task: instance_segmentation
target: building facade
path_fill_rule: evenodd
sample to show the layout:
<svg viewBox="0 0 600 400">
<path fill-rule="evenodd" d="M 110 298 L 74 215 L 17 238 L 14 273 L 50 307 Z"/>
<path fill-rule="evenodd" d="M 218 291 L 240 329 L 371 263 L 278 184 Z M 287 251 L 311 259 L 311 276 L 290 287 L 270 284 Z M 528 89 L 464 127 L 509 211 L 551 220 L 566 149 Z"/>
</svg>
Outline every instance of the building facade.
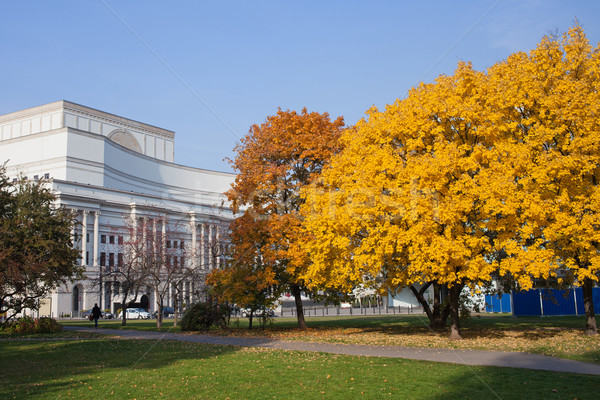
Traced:
<svg viewBox="0 0 600 400">
<path fill-rule="evenodd" d="M 105 271 L 118 267 L 123 258 L 123 236 L 129 223 L 151 227 L 150 232 L 172 232 L 165 245 L 181 250 L 173 255 L 173 261 L 207 272 L 220 266 L 223 248 L 227 245 L 227 231 L 232 215 L 223 193 L 229 189 L 236 175 L 174 164 L 174 132 L 66 101 L 60 101 L 0 116 L 0 163 L 6 162 L 7 174 L 11 179 L 27 178 L 33 181 L 44 177 L 57 197 L 58 205 L 73 210 L 79 222 L 73 230 L 74 245 L 81 251 L 80 263 L 86 267 L 85 279 L 64 285 L 43 302 L 39 315 L 76 317 L 96 303 L 114 313 L 118 306 L 119 284 L 102 278 Z M 137 299 L 141 306 L 153 312 L 156 308 L 156 293 L 146 287 Z M 194 301 L 200 282 L 186 282 L 181 291 L 184 303 Z M 165 305 L 173 306 L 173 299 L 169 297 Z"/>
</svg>

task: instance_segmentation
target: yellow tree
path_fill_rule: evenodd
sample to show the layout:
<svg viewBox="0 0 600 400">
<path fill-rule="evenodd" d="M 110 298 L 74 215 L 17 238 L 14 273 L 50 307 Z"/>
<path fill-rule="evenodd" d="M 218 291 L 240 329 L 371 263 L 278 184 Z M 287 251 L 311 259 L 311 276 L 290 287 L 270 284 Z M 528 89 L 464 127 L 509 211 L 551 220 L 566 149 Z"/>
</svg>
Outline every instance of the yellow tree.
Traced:
<svg viewBox="0 0 600 400">
<path fill-rule="evenodd" d="M 494 103 L 494 123 L 503 129 L 499 133 L 506 157 L 503 165 L 505 176 L 512 182 L 506 204 L 498 204 L 506 215 L 513 214 L 518 223 L 518 231 L 503 244 L 509 256 L 502 264 L 502 273 L 511 273 L 524 288 L 530 288 L 533 278 L 555 276 L 574 279 L 583 287 L 587 334 L 595 334 L 597 330 L 593 304 L 592 289 L 600 268 L 600 138 L 600 47 L 592 48 L 579 24 L 561 36 L 545 37 L 530 54 L 517 53 L 490 69 L 490 101 Z"/>
<path fill-rule="evenodd" d="M 280 287 L 292 293 L 296 304 L 298 323 L 300 328 L 306 328 L 302 306 L 301 293 L 304 289 L 299 273 L 305 266 L 291 258 L 290 245 L 298 239 L 300 221 L 298 211 L 302 201 L 299 195 L 300 190 L 310 183 L 313 176 L 318 175 L 333 153 L 338 151 L 339 137 L 344 125 L 342 116 L 331 122 L 328 113 L 307 112 L 304 108 L 300 113 L 280 110 L 260 125 L 253 125 L 248 133 L 235 148 L 236 156 L 232 163 L 235 170 L 239 172 L 231 190 L 227 194 L 235 212 L 243 212 L 247 215 L 234 228 L 240 230 L 240 235 L 247 233 L 247 241 L 253 242 L 257 237 L 243 225 L 258 226 L 257 221 L 262 221 L 260 243 L 255 243 L 253 250 L 260 256 L 261 266 L 270 268 L 274 273 L 274 279 Z M 233 254 L 232 265 L 245 265 L 237 262 L 236 257 L 246 257 L 243 251 L 234 250 Z"/>
<path fill-rule="evenodd" d="M 358 282 L 371 281 L 383 277 L 385 286 L 392 289 L 419 283 L 434 282 L 448 287 L 451 324 L 451 338 L 460 338 L 458 306 L 460 292 L 465 287 L 488 281 L 497 269 L 494 242 L 498 235 L 497 227 L 502 216 L 497 214 L 491 205 L 487 193 L 492 182 L 489 165 L 498 158 L 492 143 L 493 134 L 486 116 L 486 94 L 487 76 L 472 69 L 470 64 L 460 63 L 453 76 L 441 76 L 432 84 L 423 84 L 409 92 L 409 96 L 387 107 L 385 111 L 369 110 L 367 120 L 362 120 L 342 137 L 344 149 L 323 173 L 319 184 L 305 191 L 306 203 L 303 209 L 305 233 L 300 249 L 313 261 L 303 276 L 311 286 L 349 289 Z"/>
</svg>

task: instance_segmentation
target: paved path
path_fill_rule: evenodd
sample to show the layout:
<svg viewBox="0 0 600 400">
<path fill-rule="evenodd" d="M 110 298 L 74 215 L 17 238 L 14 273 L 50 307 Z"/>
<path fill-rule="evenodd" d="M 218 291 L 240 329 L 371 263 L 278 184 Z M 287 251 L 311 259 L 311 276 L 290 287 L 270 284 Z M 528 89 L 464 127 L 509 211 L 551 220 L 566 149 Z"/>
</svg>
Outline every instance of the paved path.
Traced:
<svg viewBox="0 0 600 400">
<path fill-rule="evenodd" d="M 600 375 L 600 365 L 533 354 L 514 352 L 420 348 L 323 343 L 278 340 L 264 337 L 245 337 L 215 336 L 200 334 L 165 333 L 130 330 L 98 329 L 69 326 L 64 326 L 64 330 L 94 332 L 113 335 L 129 339 L 147 339 L 160 340 L 164 339 L 220 345 L 229 345 L 247 347 L 258 347 L 287 350 L 309 351 L 360 356 L 369 356 L 410 359 L 470 365 L 495 366 L 521 368 L 595 375 Z"/>
</svg>

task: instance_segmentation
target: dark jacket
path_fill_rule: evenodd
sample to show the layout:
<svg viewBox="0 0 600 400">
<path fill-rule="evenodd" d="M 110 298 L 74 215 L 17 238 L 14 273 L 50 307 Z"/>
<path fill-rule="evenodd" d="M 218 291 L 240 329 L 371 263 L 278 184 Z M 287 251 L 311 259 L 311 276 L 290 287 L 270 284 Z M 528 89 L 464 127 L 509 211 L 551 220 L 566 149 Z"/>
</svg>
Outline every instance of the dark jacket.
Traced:
<svg viewBox="0 0 600 400">
<path fill-rule="evenodd" d="M 94 306 L 91 313 L 94 319 L 97 319 L 101 317 L 102 313 L 99 307 L 98 306 Z"/>
</svg>

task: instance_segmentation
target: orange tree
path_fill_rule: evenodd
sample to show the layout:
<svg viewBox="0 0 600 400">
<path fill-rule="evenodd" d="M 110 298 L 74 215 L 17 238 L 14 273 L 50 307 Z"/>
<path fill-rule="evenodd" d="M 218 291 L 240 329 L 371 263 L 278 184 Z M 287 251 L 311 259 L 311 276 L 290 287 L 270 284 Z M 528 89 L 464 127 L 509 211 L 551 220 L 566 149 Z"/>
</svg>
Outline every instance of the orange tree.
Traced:
<svg viewBox="0 0 600 400">
<path fill-rule="evenodd" d="M 235 213 L 245 212 L 244 217 L 239 217 L 232 226 L 232 235 L 240 238 L 234 242 L 229 268 L 247 268 L 249 259 L 261 261 L 254 266 L 269 273 L 280 290 L 289 291 L 294 296 L 299 328 L 306 328 L 300 293 L 306 289 L 299 273 L 307 266 L 292 257 L 291 244 L 298 240 L 300 220 L 298 211 L 302 202 L 299 193 L 322 169 L 331 156 L 338 151 L 339 140 L 344 124 L 342 116 L 332 121 L 327 113 L 308 112 L 305 108 L 300 112 L 279 109 L 276 115 L 270 116 L 260 125 L 253 125 L 248 133 L 235 148 L 236 156 L 231 164 L 239 174 L 227 195 Z M 252 242 L 254 246 L 248 246 L 246 242 Z"/>
</svg>

